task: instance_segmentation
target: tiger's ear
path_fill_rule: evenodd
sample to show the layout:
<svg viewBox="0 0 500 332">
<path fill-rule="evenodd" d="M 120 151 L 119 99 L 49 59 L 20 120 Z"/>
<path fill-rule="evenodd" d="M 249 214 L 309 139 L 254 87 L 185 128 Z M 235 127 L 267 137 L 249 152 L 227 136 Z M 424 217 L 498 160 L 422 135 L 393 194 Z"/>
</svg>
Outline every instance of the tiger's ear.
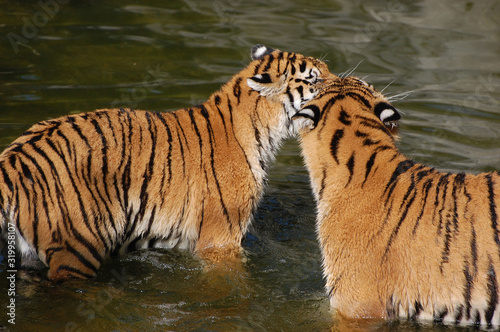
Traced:
<svg viewBox="0 0 500 332">
<path fill-rule="evenodd" d="M 394 107 L 389 104 L 384 102 L 379 102 L 375 107 L 374 112 L 384 124 L 397 121 L 401 119 L 401 115 L 400 114 Z"/>
<path fill-rule="evenodd" d="M 252 77 L 247 79 L 247 83 L 250 88 L 258 92 L 265 97 L 273 95 L 279 93 L 284 87 L 282 86 L 286 83 L 284 74 L 279 77 L 272 76 L 268 73 L 264 73 L 258 74 Z"/>
<path fill-rule="evenodd" d="M 260 60 L 266 55 L 268 55 L 275 51 L 273 48 L 270 48 L 264 45 L 258 44 L 260 45 L 254 45 L 251 50 L 251 56 L 252 60 Z"/>
<path fill-rule="evenodd" d="M 293 120 L 295 128 L 299 131 L 304 130 L 308 132 L 314 129 L 317 125 L 319 121 L 320 115 L 320 111 L 318 107 L 314 105 L 309 105 L 298 112 L 290 118 Z"/>
</svg>

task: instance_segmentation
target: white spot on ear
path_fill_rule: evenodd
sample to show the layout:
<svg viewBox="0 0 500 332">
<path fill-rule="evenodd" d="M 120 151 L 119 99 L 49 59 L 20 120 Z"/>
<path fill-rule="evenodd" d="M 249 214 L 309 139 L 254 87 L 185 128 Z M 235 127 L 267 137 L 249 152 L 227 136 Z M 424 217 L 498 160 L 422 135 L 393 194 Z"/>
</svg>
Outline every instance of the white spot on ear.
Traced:
<svg viewBox="0 0 500 332">
<path fill-rule="evenodd" d="M 301 132 L 299 131 L 307 132 L 311 131 L 315 126 L 314 118 L 315 118 L 315 111 L 309 108 L 304 108 L 295 114 L 292 118 L 294 126 L 294 129 L 296 133 Z"/>
<path fill-rule="evenodd" d="M 297 114 L 311 119 L 314 119 L 315 115 L 314 111 L 309 108 L 304 108 L 306 109 L 303 109 Z"/>
<path fill-rule="evenodd" d="M 380 116 L 379 116 L 382 122 L 383 122 L 387 121 L 385 120 L 391 118 L 395 114 L 394 110 L 390 109 L 384 109 L 380 114 Z"/>
<path fill-rule="evenodd" d="M 255 59 L 259 59 L 265 54 L 268 49 L 266 46 L 263 45 L 254 50 L 253 55 L 253 56 Z"/>
</svg>

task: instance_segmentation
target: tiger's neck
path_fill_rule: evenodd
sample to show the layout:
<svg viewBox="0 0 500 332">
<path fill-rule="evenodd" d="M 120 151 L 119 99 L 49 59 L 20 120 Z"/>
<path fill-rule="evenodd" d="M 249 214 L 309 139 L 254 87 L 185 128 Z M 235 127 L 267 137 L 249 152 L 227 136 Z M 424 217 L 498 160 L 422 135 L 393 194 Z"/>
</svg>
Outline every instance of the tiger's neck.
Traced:
<svg viewBox="0 0 500 332">
<path fill-rule="evenodd" d="M 383 190 L 380 183 L 387 183 L 391 173 L 387 171 L 391 164 L 396 165 L 406 158 L 398 151 L 393 138 L 385 128 L 379 123 L 361 116 L 351 116 L 349 123 L 343 123 L 337 120 L 329 119 L 338 122 L 328 124 L 321 130 L 320 124 L 317 129 L 303 135 L 301 141 L 305 162 L 310 174 L 311 184 L 319 209 L 319 217 L 330 214 L 332 206 L 344 206 L 351 203 L 355 205 L 367 200 L 374 200 L 378 191 Z"/>
<path fill-rule="evenodd" d="M 229 89 L 235 93 L 230 96 L 220 91 L 211 96 L 204 106 L 211 110 L 211 116 L 218 119 L 220 135 L 226 137 L 228 142 L 232 140 L 235 150 L 243 151 L 257 182 L 261 185 L 265 180 L 267 171 L 270 164 L 274 159 L 280 146 L 285 139 L 289 137 L 291 130 L 291 122 L 287 117 L 282 105 L 271 98 L 262 98 L 258 92 L 250 90 L 243 79 L 236 77 L 227 84 Z"/>
</svg>

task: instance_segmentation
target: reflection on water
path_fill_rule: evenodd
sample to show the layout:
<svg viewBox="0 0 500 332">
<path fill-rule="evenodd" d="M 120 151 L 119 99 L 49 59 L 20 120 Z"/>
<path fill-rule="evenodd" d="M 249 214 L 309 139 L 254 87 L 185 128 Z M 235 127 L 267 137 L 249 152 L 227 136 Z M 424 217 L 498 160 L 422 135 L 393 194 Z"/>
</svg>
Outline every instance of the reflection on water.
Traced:
<svg viewBox="0 0 500 332">
<path fill-rule="evenodd" d="M 43 2 L 8 2 L 0 14 L 0 103 L 0 148 L 4 148 L 33 123 L 65 114 L 119 106 L 166 111 L 200 103 L 248 63 L 250 46 L 259 43 L 326 59 L 332 72 L 340 73 L 359 65 L 354 72 L 391 96 L 410 91 L 410 96 L 394 104 L 403 112 L 400 147 L 410 157 L 445 170 L 477 172 L 500 168 L 500 148 L 497 142 L 500 135 L 500 4 L 493 1 L 472 2 L 443 0 L 405 3 L 397 1 L 271 1 L 246 2 L 239 0 L 207 2 L 191 0 L 162 2 L 149 0 L 134 5 L 114 0 L 105 3 L 52 1 L 58 5 L 50 9 L 42 7 Z M 250 233 L 244 241 L 246 259 L 243 270 L 207 270 L 203 263 L 188 253 L 157 251 L 136 252 L 104 264 L 97 279 L 57 285 L 17 281 L 16 326 L 8 325 L 13 331 L 160 330 L 237 330 L 436 331 L 445 330 L 442 326 L 396 322 L 345 322 L 331 313 L 323 287 L 320 259 L 314 228 L 314 204 L 296 142 L 292 140 L 285 145 L 270 172 L 269 186 Z M 0 273 L 0 303 L 7 303 L 6 272 Z M 0 313 L 0 325 L 7 325 L 4 315 Z"/>
</svg>

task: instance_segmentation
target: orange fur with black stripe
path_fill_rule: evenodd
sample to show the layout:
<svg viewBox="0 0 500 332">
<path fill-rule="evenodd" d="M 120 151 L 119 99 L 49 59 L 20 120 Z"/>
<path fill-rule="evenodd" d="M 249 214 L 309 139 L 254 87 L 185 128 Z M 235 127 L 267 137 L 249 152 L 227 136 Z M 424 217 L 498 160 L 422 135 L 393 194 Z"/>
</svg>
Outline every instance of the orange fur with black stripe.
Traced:
<svg viewBox="0 0 500 332">
<path fill-rule="evenodd" d="M 0 222 L 4 239 L 9 225 L 15 226 L 17 250 L 26 265 L 38 259 L 49 267 L 48 279 L 61 280 L 71 277 L 85 278 L 94 276 L 104 259 L 112 254 L 149 247 L 177 248 L 195 250 L 201 257 L 216 261 L 238 256 L 242 240 L 264 188 L 267 169 L 283 140 L 295 132 L 290 117 L 317 94 L 316 83 L 329 74 L 326 65 L 319 60 L 258 45 L 252 49 L 252 62 L 201 105 L 173 112 L 159 113 L 126 109 L 107 109 L 45 121 L 35 125 L 10 145 L 0 156 Z"/>
<path fill-rule="evenodd" d="M 500 177 L 498 172 L 475 175 L 462 173 L 444 173 L 413 161 L 402 155 L 395 145 L 394 127 L 400 115 L 380 93 L 359 79 L 349 77 L 330 81 L 315 99 L 307 104 L 294 118 L 302 128 L 300 135 L 303 154 L 317 203 L 317 230 L 323 257 L 324 274 L 331 305 L 343 316 L 353 318 L 386 318 L 403 317 L 459 324 L 473 324 L 485 326 L 498 326 L 500 315 L 499 297 L 500 257 L 499 212 L 500 202 Z"/>
</svg>

